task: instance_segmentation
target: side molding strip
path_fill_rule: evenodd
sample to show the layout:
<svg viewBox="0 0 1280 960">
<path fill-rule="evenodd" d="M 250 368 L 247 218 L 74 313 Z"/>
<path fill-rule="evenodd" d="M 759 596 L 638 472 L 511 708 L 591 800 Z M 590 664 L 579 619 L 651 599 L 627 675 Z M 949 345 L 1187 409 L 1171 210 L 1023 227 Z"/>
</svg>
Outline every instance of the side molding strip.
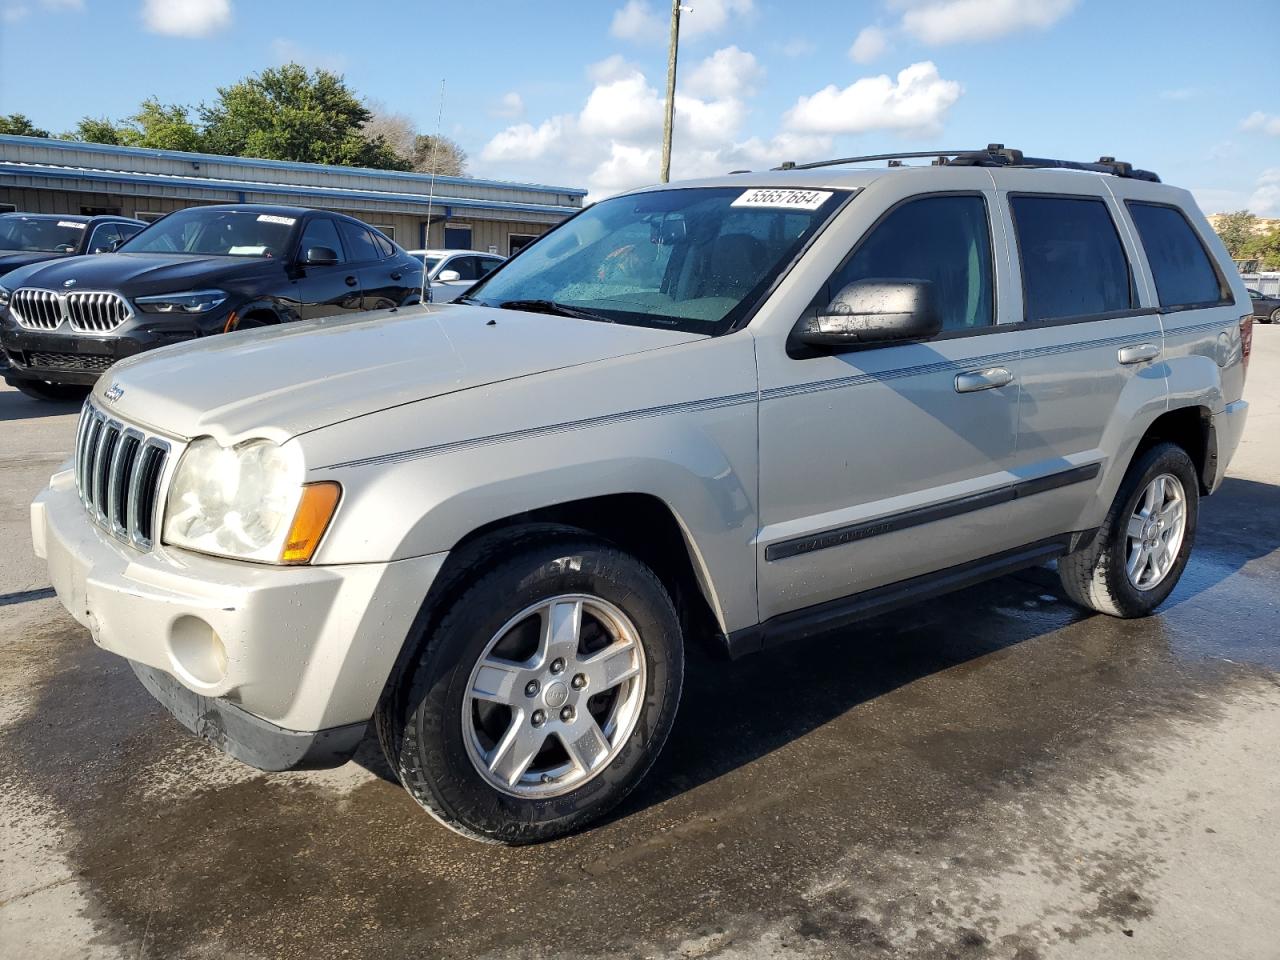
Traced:
<svg viewBox="0 0 1280 960">
<path fill-rule="evenodd" d="M 870 538 L 953 517 L 1092 479 L 1100 473 L 1101 463 L 1092 463 L 1042 477 L 1021 481 L 987 491 L 904 512 L 879 519 L 840 527 L 813 535 L 776 542 L 766 547 L 765 561 L 781 560 Z"/>
</svg>

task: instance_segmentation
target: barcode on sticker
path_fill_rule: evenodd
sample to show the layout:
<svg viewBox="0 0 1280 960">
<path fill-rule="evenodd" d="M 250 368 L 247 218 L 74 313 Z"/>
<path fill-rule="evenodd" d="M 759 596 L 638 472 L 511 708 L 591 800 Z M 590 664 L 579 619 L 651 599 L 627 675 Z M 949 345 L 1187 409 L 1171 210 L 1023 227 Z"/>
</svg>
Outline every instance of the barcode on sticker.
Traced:
<svg viewBox="0 0 1280 960">
<path fill-rule="evenodd" d="M 271 223 L 289 226 L 293 226 L 296 222 L 296 218 L 274 215 L 268 215 L 264 214 L 257 217 L 257 222 Z"/>
<path fill-rule="evenodd" d="M 833 195 L 830 191 L 791 189 L 762 188 L 747 190 L 731 203 L 732 207 L 773 207 L 812 211 L 817 209 Z"/>
<path fill-rule="evenodd" d="M 85 229 L 85 224 L 81 222 L 67 221 L 58 221 L 56 226 L 60 227 L 77 229 L 81 230 Z"/>
</svg>

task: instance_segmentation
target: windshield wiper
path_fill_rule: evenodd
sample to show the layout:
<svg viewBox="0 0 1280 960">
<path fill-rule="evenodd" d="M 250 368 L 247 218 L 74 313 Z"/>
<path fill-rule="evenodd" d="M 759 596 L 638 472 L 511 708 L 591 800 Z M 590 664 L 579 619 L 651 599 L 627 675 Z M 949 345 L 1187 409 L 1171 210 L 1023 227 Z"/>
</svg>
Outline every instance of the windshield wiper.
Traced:
<svg viewBox="0 0 1280 960">
<path fill-rule="evenodd" d="M 610 323 L 615 322 L 600 314 L 583 310 L 548 299 L 516 299 L 507 301 L 497 305 L 501 309 L 507 309 L 550 314 L 586 320 Z"/>
</svg>

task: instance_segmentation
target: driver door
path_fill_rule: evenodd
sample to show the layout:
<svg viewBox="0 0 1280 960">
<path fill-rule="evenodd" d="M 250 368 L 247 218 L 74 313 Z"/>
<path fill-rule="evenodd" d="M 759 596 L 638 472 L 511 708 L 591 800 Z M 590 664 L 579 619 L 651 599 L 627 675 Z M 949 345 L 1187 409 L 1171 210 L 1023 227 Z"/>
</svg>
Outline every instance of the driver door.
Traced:
<svg viewBox="0 0 1280 960">
<path fill-rule="evenodd" d="M 1017 545 L 1019 536 L 1004 492 L 1010 485 L 1018 420 L 1017 326 L 1001 326 L 996 278 L 1007 270 L 1002 224 L 991 217 L 992 190 L 901 196 L 863 235 L 811 303 L 810 311 L 820 311 L 847 284 L 864 278 L 930 280 L 943 318 L 944 332 L 928 342 L 894 343 L 832 353 L 761 348 L 759 438 L 761 528 L 757 556 L 761 620 L 964 563 Z"/>
<path fill-rule="evenodd" d="M 298 257 L 300 262 L 306 257 L 307 251 L 316 248 L 326 248 L 337 254 L 338 262 L 330 265 L 300 265 L 297 278 L 293 282 L 299 313 L 304 320 L 361 310 L 361 290 L 358 273 L 351 265 L 339 235 L 336 222 L 328 217 L 315 217 L 306 224 L 299 246 Z"/>
</svg>

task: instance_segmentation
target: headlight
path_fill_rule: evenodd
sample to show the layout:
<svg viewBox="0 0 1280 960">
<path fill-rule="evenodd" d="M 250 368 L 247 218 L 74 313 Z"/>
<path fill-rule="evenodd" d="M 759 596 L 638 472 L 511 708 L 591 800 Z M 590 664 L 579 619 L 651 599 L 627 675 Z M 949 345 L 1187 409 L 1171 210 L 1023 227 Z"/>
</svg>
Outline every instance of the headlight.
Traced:
<svg viewBox="0 0 1280 960">
<path fill-rule="evenodd" d="M 226 301 L 228 295 L 222 290 L 202 290 L 135 298 L 135 303 L 143 312 L 158 313 L 204 313 L 214 309 Z"/>
<path fill-rule="evenodd" d="M 11 291 L 7 288 L 1 285 L 0 286 L 0 307 L 6 307 L 9 305 L 11 297 Z"/>
<path fill-rule="evenodd" d="M 336 483 L 303 484 L 304 466 L 297 445 L 280 446 L 265 440 L 252 440 L 228 449 L 207 436 L 191 443 L 180 460 L 167 496 L 163 529 L 163 542 L 209 554 L 270 563 L 304 563 L 309 561 L 337 507 L 340 491 Z"/>
</svg>

